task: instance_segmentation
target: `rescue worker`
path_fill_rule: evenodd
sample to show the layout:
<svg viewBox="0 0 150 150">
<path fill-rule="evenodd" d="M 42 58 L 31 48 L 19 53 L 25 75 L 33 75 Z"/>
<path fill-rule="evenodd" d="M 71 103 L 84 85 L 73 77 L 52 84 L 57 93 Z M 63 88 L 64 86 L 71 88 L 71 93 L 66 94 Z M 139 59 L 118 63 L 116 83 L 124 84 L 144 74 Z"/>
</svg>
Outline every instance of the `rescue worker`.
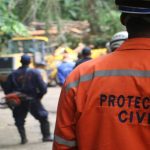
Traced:
<svg viewBox="0 0 150 150">
<path fill-rule="evenodd" d="M 31 61 L 31 60 L 30 56 L 26 55 L 26 54 L 22 56 L 21 59 L 22 66 L 20 67 L 9 75 L 7 81 L 7 88 L 5 88 L 5 93 L 7 94 L 15 92 L 20 92 L 29 96 L 30 97 L 32 97 L 32 101 L 23 101 L 20 105 L 16 107 L 12 110 L 14 119 L 15 120 L 15 124 L 17 128 L 21 138 L 21 144 L 23 144 L 27 143 L 27 139 L 24 126 L 26 117 L 28 112 L 29 112 L 33 115 L 35 119 L 37 119 L 40 123 L 41 132 L 43 137 L 43 142 L 50 141 L 52 141 L 52 138 L 50 132 L 50 127 L 48 119 L 48 113 L 45 109 L 41 102 L 41 100 L 43 96 L 47 91 L 47 86 L 44 82 L 39 72 L 35 69 L 28 68 Z"/>
<path fill-rule="evenodd" d="M 108 49 L 109 51 L 108 50 L 109 53 L 114 51 L 121 46 L 124 42 L 124 41 L 128 39 L 128 32 L 126 31 L 120 31 L 122 32 L 117 32 L 117 33 L 113 35 L 109 43 L 109 47 Z"/>
<path fill-rule="evenodd" d="M 126 31 L 121 31 L 116 33 L 112 36 L 112 37 L 110 41 L 107 42 L 105 46 L 107 50 L 107 53 L 110 53 L 114 51 L 122 45 L 124 41 L 128 39 L 128 32 Z"/>
<path fill-rule="evenodd" d="M 57 69 L 57 73 L 58 85 L 61 86 L 63 85 L 68 75 L 70 74 L 73 69 L 75 65 L 75 63 L 71 60 L 70 60 L 68 55 L 64 55 L 63 61 L 58 65 Z"/>
<path fill-rule="evenodd" d="M 83 50 L 81 52 L 81 59 L 77 60 L 77 61 L 74 68 L 81 64 L 81 63 L 91 60 L 91 49 L 88 47 L 87 47 L 83 48 Z"/>
<path fill-rule="evenodd" d="M 53 150 L 59 150 L 63 149 L 68 150 L 150 150 L 150 144 L 149 140 L 150 134 L 150 61 L 150 0 L 115 0 L 116 3 L 122 12 L 121 19 L 122 24 L 125 25 L 129 34 L 129 38 L 114 52 L 99 58 L 83 63 L 72 72 L 67 79 L 62 89 L 58 106 L 53 148 Z"/>
</svg>

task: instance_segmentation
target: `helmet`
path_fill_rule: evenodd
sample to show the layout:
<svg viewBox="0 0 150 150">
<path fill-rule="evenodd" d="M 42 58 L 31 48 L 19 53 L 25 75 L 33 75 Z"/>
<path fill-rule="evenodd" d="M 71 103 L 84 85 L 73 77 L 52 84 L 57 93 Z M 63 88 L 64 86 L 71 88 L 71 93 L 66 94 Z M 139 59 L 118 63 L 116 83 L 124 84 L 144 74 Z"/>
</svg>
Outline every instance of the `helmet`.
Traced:
<svg viewBox="0 0 150 150">
<path fill-rule="evenodd" d="M 114 35 L 113 36 L 110 42 L 109 47 L 110 52 L 114 51 L 116 48 L 120 47 L 121 44 L 127 39 L 128 39 L 128 32 L 126 31 L 122 31 L 120 32 L 119 32 Z"/>
<path fill-rule="evenodd" d="M 116 4 L 117 6 L 118 4 L 119 10 L 121 10 L 123 12 L 127 13 L 142 14 L 150 14 L 150 1 L 148 0 L 115 0 Z"/>
<path fill-rule="evenodd" d="M 27 65 L 30 64 L 31 59 L 29 55 L 25 54 L 21 57 L 21 62 L 23 65 Z"/>
</svg>

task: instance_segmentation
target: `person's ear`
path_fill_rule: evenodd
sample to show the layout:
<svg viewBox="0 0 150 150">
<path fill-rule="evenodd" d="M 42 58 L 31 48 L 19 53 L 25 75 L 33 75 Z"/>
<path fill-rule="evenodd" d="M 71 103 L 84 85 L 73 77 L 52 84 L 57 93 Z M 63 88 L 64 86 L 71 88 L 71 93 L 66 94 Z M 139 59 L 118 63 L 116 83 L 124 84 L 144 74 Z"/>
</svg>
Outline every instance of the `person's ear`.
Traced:
<svg viewBox="0 0 150 150">
<path fill-rule="evenodd" d="M 125 27 L 126 23 L 126 20 L 125 22 L 127 15 L 124 13 L 122 13 L 120 17 L 120 20 L 123 26 L 124 25 Z"/>
</svg>

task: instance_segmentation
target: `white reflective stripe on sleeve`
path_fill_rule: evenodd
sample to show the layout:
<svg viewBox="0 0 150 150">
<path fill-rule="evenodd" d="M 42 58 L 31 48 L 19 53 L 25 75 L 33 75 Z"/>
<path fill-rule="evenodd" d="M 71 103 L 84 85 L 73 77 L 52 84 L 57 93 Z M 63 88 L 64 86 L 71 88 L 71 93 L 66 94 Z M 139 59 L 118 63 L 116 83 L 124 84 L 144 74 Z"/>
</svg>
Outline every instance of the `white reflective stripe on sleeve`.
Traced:
<svg viewBox="0 0 150 150">
<path fill-rule="evenodd" d="M 112 77 L 112 76 L 116 77 L 114 76 L 118 77 L 116 76 L 122 77 L 126 76 L 137 77 L 149 78 L 150 76 L 150 70 L 100 70 L 102 71 L 97 71 L 90 74 L 81 76 L 79 79 L 71 83 L 69 83 L 66 87 L 67 92 L 70 88 L 76 87 L 82 82 L 89 81 L 95 78 L 96 77 Z"/>
<path fill-rule="evenodd" d="M 67 140 L 62 138 L 59 136 L 55 135 L 54 137 L 54 141 L 58 143 L 59 144 L 60 144 L 70 147 L 75 147 L 76 145 L 76 141 Z"/>
</svg>

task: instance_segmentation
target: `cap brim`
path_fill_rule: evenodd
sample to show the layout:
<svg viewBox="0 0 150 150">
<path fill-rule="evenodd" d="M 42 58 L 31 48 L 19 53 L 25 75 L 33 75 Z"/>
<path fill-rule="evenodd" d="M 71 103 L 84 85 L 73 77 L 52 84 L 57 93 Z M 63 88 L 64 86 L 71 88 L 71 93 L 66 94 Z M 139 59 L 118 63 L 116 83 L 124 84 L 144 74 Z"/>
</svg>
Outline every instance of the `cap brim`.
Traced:
<svg viewBox="0 0 150 150">
<path fill-rule="evenodd" d="M 121 6 L 126 6 L 140 8 L 150 8 L 150 0 L 115 0 L 116 5 Z"/>
<path fill-rule="evenodd" d="M 139 8 L 124 6 L 119 6 L 119 10 L 120 10 L 125 13 L 129 13 L 132 14 L 130 13 L 135 14 L 150 14 L 150 8 Z"/>
<path fill-rule="evenodd" d="M 124 6 L 119 6 L 119 10 L 120 10 L 125 13 L 136 14 L 150 14 L 150 8 L 139 8 Z"/>
</svg>

